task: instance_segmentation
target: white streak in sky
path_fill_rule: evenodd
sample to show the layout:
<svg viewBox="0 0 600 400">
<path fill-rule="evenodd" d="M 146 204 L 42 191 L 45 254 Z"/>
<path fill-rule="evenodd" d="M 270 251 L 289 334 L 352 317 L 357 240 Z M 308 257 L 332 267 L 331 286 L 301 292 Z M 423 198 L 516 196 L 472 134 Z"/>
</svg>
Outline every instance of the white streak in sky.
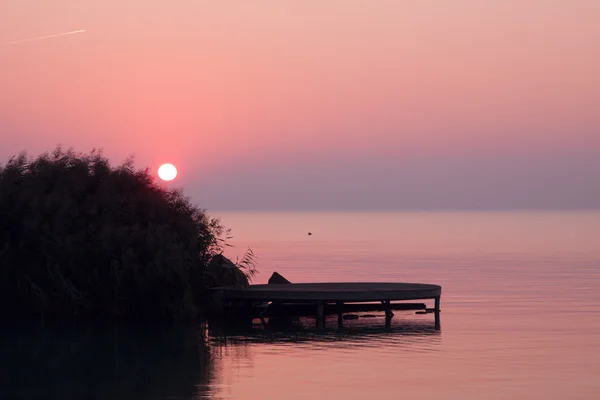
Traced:
<svg viewBox="0 0 600 400">
<path fill-rule="evenodd" d="M 77 31 L 73 31 L 56 34 L 46 36 L 31 38 L 11 42 L 0 45 L 0 47 L 4 47 L 17 44 L 23 43 L 40 40 L 52 38 L 80 33 L 86 32 L 86 30 L 75 30 Z"/>
</svg>

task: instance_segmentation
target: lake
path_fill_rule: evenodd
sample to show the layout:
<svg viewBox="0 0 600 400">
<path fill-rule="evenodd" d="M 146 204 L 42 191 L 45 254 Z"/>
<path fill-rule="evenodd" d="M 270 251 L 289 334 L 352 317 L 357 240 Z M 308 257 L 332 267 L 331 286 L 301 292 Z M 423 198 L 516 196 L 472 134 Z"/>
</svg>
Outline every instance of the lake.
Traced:
<svg viewBox="0 0 600 400">
<path fill-rule="evenodd" d="M 252 330 L 234 330 L 222 328 L 170 329 L 146 326 L 101 328 L 26 327 L 1 328 L 0 398 L 5 399 L 205 399 L 398 399 L 599 399 L 600 391 L 600 212 L 357 212 L 237 213 L 213 211 L 235 235 L 225 255 L 235 260 L 250 246 L 258 258 L 257 283 L 265 283 L 275 270 L 293 282 L 348 281 L 398 281 L 440 284 L 443 288 L 441 304 L 441 330 L 434 330 L 433 314 L 419 315 L 408 311 L 396 312 L 390 328 L 385 327 L 383 314 L 347 322 L 338 330 L 335 317 L 327 322 L 325 330 L 316 330 L 313 319 L 302 319 L 298 325 L 283 331 L 264 330 L 258 322 Z"/>
</svg>

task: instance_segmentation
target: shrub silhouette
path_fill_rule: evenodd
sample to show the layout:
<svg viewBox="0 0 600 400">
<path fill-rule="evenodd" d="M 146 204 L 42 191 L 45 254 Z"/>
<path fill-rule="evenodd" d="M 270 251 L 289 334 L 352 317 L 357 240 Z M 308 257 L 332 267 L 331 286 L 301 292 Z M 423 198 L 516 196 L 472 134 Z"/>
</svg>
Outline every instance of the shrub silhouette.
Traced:
<svg viewBox="0 0 600 400">
<path fill-rule="evenodd" d="M 199 315 L 204 309 L 206 267 L 212 257 L 222 251 L 224 230 L 218 219 L 208 217 L 204 210 L 197 208 L 178 190 L 168 190 L 156 184 L 147 170 L 135 170 L 131 159 L 117 167 L 112 167 L 100 151 L 83 154 L 59 148 L 31 160 L 24 153 L 11 159 L 4 167 L 0 166 L 0 315 L 6 317 L 30 317 L 82 319 L 187 320 Z"/>
</svg>

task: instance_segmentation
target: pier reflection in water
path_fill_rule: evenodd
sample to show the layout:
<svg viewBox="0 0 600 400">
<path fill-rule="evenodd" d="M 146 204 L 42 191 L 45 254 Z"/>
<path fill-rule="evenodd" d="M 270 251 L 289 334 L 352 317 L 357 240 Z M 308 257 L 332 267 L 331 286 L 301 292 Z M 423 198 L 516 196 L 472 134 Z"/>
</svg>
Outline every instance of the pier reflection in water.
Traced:
<svg viewBox="0 0 600 400">
<path fill-rule="evenodd" d="M 386 327 L 385 316 L 381 314 L 374 318 L 360 318 L 356 320 L 345 320 L 343 327 L 337 328 L 337 316 L 328 318 L 325 328 L 318 327 L 314 318 L 301 318 L 299 323 L 272 326 L 256 323 L 251 327 L 236 327 L 211 324 L 209 330 L 211 352 L 217 372 L 212 381 L 212 398 L 219 399 L 243 398 L 250 399 L 285 398 L 293 399 L 312 398 L 340 398 L 347 399 L 362 398 L 370 392 L 382 398 L 397 398 L 399 388 L 407 381 L 411 387 L 427 383 L 432 377 L 423 367 L 436 363 L 442 346 L 443 335 L 429 318 L 413 318 L 409 315 L 396 316 L 390 326 Z"/>
</svg>

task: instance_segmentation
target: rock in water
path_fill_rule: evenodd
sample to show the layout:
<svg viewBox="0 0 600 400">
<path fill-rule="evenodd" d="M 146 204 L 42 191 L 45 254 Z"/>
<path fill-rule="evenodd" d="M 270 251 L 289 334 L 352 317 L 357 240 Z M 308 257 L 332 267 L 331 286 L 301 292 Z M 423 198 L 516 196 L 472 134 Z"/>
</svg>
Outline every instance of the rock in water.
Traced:
<svg viewBox="0 0 600 400">
<path fill-rule="evenodd" d="M 278 273 L 276 272 L 274 272 L 268 281 L 268 284 L 290 284 L 292 283 Z"/>
<path fill-rule="evenodd" d="M 207 268 L 208 281 L 211 282 L 211 286 L 248 286 L 249 282 L 247 276 L 230 260 L 221 254 L 216 254 L 211 260 Z"/>
</svg>

